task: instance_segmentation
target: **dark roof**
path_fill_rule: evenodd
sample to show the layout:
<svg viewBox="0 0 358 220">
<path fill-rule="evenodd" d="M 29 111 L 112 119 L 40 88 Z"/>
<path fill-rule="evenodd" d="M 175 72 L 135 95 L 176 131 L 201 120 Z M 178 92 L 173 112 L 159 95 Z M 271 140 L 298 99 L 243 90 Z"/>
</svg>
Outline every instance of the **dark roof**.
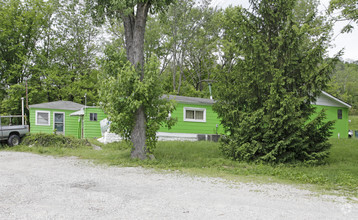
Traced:
<svg viewBox="0 0 358 220">
<path fill-rule="evenodd" d="M 56 101 L 52 102 L 38 104 L 34 104 L 29 106 L 31 108 L 37 108 L 52 109 L 69 110 L 79 110 L 85 106 L 81 104 L 80 104 L 70 101 Z"/>
<path fill-rule="evenodd" d="M 194 97 L 190 97 L 174 95 L 163 95 L 163 98 L 168 98 L 169 96 L 169 100 L 174 100 L 180 103 L 195 104 L 214 104 L 215 102 L 214 100 L 210 99 L 200 98 Z"/>
</svg>

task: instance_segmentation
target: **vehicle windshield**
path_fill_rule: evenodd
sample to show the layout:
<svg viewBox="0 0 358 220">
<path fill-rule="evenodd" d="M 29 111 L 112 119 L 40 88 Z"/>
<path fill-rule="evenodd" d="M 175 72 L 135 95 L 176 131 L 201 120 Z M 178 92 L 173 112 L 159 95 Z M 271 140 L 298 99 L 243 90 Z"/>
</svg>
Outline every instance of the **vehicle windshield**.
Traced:
<svg viewBox="0 0 358 220">
<path fill-rule="evenodd" d="M 22 120 L 21 116 L 0 116 L 1 126 L 9 126 L 18 125 L 22 125 Z"/>
</svg>

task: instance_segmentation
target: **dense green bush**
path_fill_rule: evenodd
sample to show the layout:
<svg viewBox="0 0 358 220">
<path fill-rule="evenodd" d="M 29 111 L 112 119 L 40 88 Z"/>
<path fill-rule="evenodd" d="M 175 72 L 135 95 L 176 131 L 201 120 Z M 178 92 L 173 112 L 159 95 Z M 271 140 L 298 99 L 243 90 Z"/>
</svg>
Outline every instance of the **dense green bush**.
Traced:
<svg viewBox="0 0 358 220">
<path fill-rule="evenodd" d="M 39 133 L 37 134 L 31 134 L 24 137 L 22 141 L 22 145 L 29 145 L 47 147 L 55 147 L 72 148 L 76 148 L 81 147 L 88 146 L 92 145 L 85 139 L 80 139 L 73 137 L 66 137 L 62 135 L 50 134 Z"/>
</svg>

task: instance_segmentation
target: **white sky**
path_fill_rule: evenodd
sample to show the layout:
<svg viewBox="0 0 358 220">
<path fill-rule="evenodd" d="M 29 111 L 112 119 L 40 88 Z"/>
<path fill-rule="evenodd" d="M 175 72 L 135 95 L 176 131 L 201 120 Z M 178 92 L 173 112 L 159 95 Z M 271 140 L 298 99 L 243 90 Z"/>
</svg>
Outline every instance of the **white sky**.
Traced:
<svg viewBox="0 0 358 220">
<path fill-rule="evenodd" d="M 354 61 L 358 60 L 358 26 L 354 24 L 355 28 L 351 33 L 340 34 L 340 30 L 349 22 L 339 22 L 334 25 L 334 30 L 332 46 L 328 52 L 330 57 L 337 53 L 337 52 L 343 48 L 344 49 L 344 53 L 342 57 L 345 60 L 349 60 Z M 212 0 L 212 4 L 224 8 L 230 5 L 241 5 L 246 8 L 249 7 L 248 0 Z M 329 5 L 329 0 L 320 0 L 321 4 L 319 10 L 324 11 Z"/>
</svg>

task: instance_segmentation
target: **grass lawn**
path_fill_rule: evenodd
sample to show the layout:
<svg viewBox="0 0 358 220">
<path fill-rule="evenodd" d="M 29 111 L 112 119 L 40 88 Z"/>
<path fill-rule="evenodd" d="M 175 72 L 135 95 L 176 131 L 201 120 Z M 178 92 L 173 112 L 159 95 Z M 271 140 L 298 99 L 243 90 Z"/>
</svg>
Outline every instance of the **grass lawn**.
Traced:
<svg viewBox="0 0 358 220">
<path fill-rule="evenodd" d="M 352 115 L 354 116 L 349 116 L 349 120 L 350 120 L 352 121 L 348 124 L 349 130 L 357 130 L 358 132 L 358 115 Z"/>
<path fill-rule="evenodd" d="M 91 146 L 74 148 L 46 147 L 37 147 L 19 146 L 11 148 L 3 147 L 2 150 L 31 152 L 59 156 L 75 156 L 85 159 L 90 159 L 97 163 L 120 166 L 139 166 L 159 169 L 162 170 L 177 170 L 187 174 L 202 175 L 217 177 L 221 177 L 226 179 L 244 181 L 273 182 L 297 184 L 309 184 L 320 189 L 329 190 L 339 190 L 339 193 L 344 193 L 349 196 L 358 196 L 357 187 L 358 189 L 358 139 L 331 139 L 332 146 L 331 153 L 326 165 L 315 166 L 295 165 L 285 165 L 283 164 L 274 166 L 262 164 L 252 164 L 230 160 L 223 157 L 219 149 L 219 144 L 210 142 L 159 142 L 154 154 L 156 160 L 148 160 L 142 161 L 130 159 L 130 148 L 124 143 L 115 143 L 104 145 L 96 142 L 97 145 L 101 145 L 103 149 L 99 151 L 93 150 Z"/>
</svg>

